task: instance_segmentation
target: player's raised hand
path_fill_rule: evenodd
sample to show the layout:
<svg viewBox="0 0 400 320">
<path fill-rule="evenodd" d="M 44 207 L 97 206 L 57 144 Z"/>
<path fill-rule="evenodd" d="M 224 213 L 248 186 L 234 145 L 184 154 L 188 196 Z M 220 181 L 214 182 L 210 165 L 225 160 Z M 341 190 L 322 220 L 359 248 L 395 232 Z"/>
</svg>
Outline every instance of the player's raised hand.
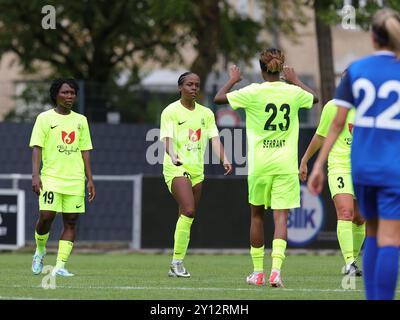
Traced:
<svg viewBox="0 0 400 320">
<path fill-rule="evenodd" d="M 294 69 L 295 68 L 290 67 L 285 65 L 283 68 L 282 73 L 285 80 L 289 83 L 296 83 L 298 79 L 297 75 Z"/>
<path fill-rule="evenodd" d="M 241 81 L 242 79 L 241 73 L 239 67 L 235 65 L 232 65 L 229 69 L 229 73 L 230 79 L 236 83 Z"/>
</svg>

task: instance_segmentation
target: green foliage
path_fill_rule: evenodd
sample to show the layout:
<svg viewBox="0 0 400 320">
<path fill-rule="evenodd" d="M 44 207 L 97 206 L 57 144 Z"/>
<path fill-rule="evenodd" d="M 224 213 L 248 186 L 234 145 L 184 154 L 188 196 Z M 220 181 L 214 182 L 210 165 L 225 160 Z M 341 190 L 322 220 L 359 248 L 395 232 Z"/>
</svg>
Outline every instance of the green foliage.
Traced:
<svg viewBox="0 0 400 320">
<path fill-rule="evenodd" d="M 139 73 L 142 66 L 147 62 L 157 63 L 155 67 L 163 66 L 172 63 L 179 63 L 199 74 L 203 84 L 220 57 L 225 57 L 225 62 L 248 63 L 267 43 L 261 40 L 260 32 L 281 30 L 287 35 L 295 35 L 295 24 L 306 22 L 305 17 L 302 13 L 301 0 L 289 1 L 290 0 L 273 1 L 259 0 L 263 18 L 259 21 L 237 12 L 229 0 L 205 0 L 201 1 L 183 0 L 136 0 L 124 1 L 86 0 L 77 1 L 43 0 L 18 1 L 10 0 L 0 0 L 0 57 L 7 52 L 14 52 L 26 73 L 34 74 L 41 80 L 59 76 L 67 76 L 93 83 L 93 87 L 84 98 L 89 120 L 104 121 L 104 117 L 96 117 L 108 111 L 119 110 L 127 121 L 149 121 L 156 118 L 150 110 L 157 109 L 152 107 L 148 110 L 142 100 L 150 97 L 140 96 L 131 86 L 139 82 Z M 56 29 L 42 29 L 42 20 L 47 13 L 41 13 L 44 5 L 52 5 L 56 10 Z M 116 75 L 122 70 L 130 70 L 133 82 L 121 87 L 115 84 Z M 196 50 L 193 61 L 185 60 L 187 53 L 183 48 L 189 44 Z M 12 112 L 9 116 L 16 116 L 16 112 Z"/>
<path fill-rule="evenodd" d="M 47 110 L 51 107 L 51 103 L 48 92 L 49 88 L 49 83 L 45 82 L 26 82 L 17 84 L 21 92 L 16 99 L 16 107 L 8 113 L 5 117 L 5 121 L 26 122 L 33 121 L 40 112 Z"/>
<path fill-rule="evenodd" d="M 166 62 L 172 61 L 176 57 L 177 53 L 175 48 L 180 39 L 173 31 L 174 26 L 154 13 L 153 4 L 159 2 L 155 0 L 140 1 L 140 0 L 110 2 L 101 0 L 93 1 L 58 1 L 54 0 L 44 1 L 37 0 L 27 1 L 0 0 L 0 55 L 10 50 L 17 54 L 25 70 L 36 73 L 35 62 L 40 61 L 49 63 L 53 74 L 58 75 L 73 74 L 78 79 L 89 79 L 93 81 L 106 81 L 110 78 L 113 68 L 120 63 L 130 65 L 138 63 L 134 58 L 134 54 L 138 57 L 151 53 L 154 59 L 159 59 Z M 55 30 L 42 28 L 42 19 L 45 15 L 41 13 L 43 5 L 53 5 L 57 10 Z"/>
<path fill-rule="evenodd" d="M 318 16 L 325 22 L 332 25 L 338 24 L 342 19 L 340 15 L 344 4 L 344 0 L 315 0 L 313 1 L 308 1 L 307 3 L 315 6 L 317 10 Z M 377 0 L 367 0 L 366 5 L 362 7 L 358 1 L 353 1 L 353 5 L 356 10 L 356 22 L 358 26 L 365 30 L 368 30 L 370 26 L 371 18 L 376 11 L 381 8 Z M 400 2 L 397 0 L 385 0 L 384 3 L 384 7 L 388 7 L 400 11 Z"/>
<path fill-rule="evenodd" d="M 306 15 L 305 10 L 306 6 L 305 5 L 304 0 L 257 0 L 265 13 L 263 23 L 266 29 L 270 32 L 279 32 L 295 42 L 296 42 L 297 31 L 296 28 L 299 25 L 305 25 L 310 22 L 310 18 Z"/>
</svg>

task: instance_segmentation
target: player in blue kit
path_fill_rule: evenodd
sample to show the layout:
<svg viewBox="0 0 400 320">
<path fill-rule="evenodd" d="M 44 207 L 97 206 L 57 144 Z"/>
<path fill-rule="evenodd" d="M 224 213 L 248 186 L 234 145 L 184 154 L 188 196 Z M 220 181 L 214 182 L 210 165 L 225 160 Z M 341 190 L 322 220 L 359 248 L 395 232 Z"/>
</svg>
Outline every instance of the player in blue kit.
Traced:
<svg viewBox="0 0 400 320">
<path fill-rule="evenodd" d="M 338 108 L 336 115 L 309 179 L 308 186 L 314 195 L 322 191 L 324 177 L 323 166 L 330 150 L 343 128 L 348 113 L 354 104 L 356 110 L 351 157 L 352 171 L 355 192 L 361 212 L 367 221 L 367 235 L 363 257 L 364 281 L 367 299 L 394 299 L 396 290 L 400 241 L 400 50 L 400 13 L 390 9 L 382 9 L 375 13 L 372 23 L 372 37 L 375 53 L 351 64 L 346 74 L 337 88 L 334 101 Z"/>
</svg>

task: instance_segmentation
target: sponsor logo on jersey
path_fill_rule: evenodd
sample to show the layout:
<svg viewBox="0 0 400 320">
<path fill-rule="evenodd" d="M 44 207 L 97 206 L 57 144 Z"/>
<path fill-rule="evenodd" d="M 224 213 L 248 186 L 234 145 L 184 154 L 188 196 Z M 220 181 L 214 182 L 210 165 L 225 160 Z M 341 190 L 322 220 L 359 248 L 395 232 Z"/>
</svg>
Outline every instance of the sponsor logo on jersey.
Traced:
<svg viewBox="0 0 400 320">
<path fill-rule="evenodd" d="M 201 128 L 195 131 L 191 129 L 189 129 L 189 140 L 193 142 L 196 142 L 200 140 L 201 134 Z"/>
<path fill-rule="evenodd" d="M 75 131 L 73 131 L 69 133 L 68 133 L 64 131 L 62 131 L 62 141 L 67 144 L 72 144 L 75 140 Z"/>
<path fill-rule="evenodd" d="M 353 124 L 352 123 L 348 123 L 348 129 L 351 135 L 352 133 L 353 135 Z"/>
</svg>

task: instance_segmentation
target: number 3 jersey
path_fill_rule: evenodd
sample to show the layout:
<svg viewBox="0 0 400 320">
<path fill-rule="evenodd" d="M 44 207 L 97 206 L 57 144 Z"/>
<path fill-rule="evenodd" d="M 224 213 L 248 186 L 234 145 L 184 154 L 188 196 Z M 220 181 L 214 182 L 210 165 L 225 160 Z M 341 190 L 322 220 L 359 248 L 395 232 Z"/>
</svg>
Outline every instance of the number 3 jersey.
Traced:
<svg viewBox="0 0 400 320">
<path fill-rule="evenodd" d="M 275 82 L 253 83 L 241 89 L 230 92 L 227 96 L 230 105 L 233 109 L 244 108 L 246 115 L 247 155 L 248 167 L 248 175 L 260 176 L 265 175 L 288 174 L 298 173 L 298 145 L 299 127 L 298 112 L 300 108 L 311 108 L 313 104 L 313 95 L 297 86 L 288 84 L 284 82 L 277 81 Z"/>
<path fill-rule="evenodd" d="M 72 111 L 67 115 L 59 114 L 52 109 L 39 114 L 34 125 L 29 146 L 31 147 L 38 146 L 42 148 L 42 163 L 41 178 L 46 190 L 71 195 L 84 196 L 84 192 L 85 171 L 81 151 L 92 150 L 92 144 L 88 124 L 86 117 Z"/>
<path fill-rule="evenodd" d="M 354 183 L 363 185 L 378 186 L 400 186 L 400 61 L 392 52 L 381 51 L 352 63 L 349 67 L 345 76 L 337 88 L 334 101 L 336 105 L 348 108 L 356 107 L 351 155 L 352 173 Z"/>
<path fill-rule="evenodd" d="M 355 113 L 355 109 L 351 109 L 348 114 L 344 128 L 338 137 L 329 154 L 328 161 L 328 175 L 343 174 L 351 174 L 351 163 L 350 156 L 351 152 L 352 136 L 353 126 Z M 316 131 L 317 134 L 325 138 L 328 136 L 330 126 L 336 115 L 337 109 L 338 109 L 332 99 L 324 107 L 321 116 L 319 125 Z"/>
</svg>

